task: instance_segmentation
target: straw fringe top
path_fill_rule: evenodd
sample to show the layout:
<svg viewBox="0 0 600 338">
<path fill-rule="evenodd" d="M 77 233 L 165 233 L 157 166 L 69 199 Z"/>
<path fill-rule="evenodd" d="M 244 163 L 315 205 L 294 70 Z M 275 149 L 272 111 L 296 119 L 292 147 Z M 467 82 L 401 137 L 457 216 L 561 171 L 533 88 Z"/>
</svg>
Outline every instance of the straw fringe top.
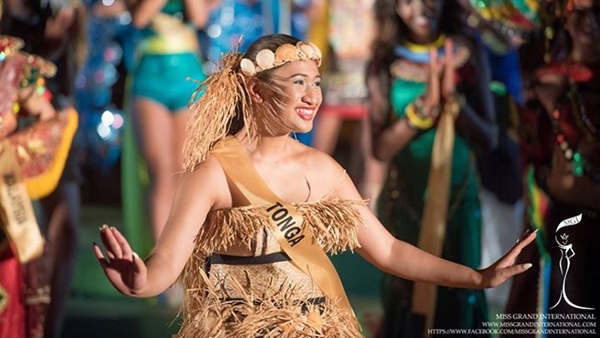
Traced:
<svg viewBox="0 0 600 338">
<path fill-rule="evenodd" d="M 362 334 L 356 331 L 353 318 L 329 299 L 319 304 L 310 304 L 310 286 L 295 283 L 293 275 L 279 275 L 284 271 L 290 271 L 291 261 L 275 267 L 241 267 L 231 270 L 232 274 L 216 280 L 206 272 L 207 258 L 216 252 L 229 253 L 243 252 L 252 254 L 255 242 L 265 231 L 272 237 L 265 205 L 216 210 L 209 213 L 196 238 L 196 246 L 193 254 L 186 266 L 182 278 L 186 292 L 179 316 L 183 323 L 176 338 L 207 337 L 338 337 L 361 338 Z M 302 227 L 310 227 L 316 239 L 327 253 L 334 254 L 359 247 L 356 228 L 364 223 L 356 206 L 365 205 L 366 201 L 354 201 L 335 198 L 330 200 L 292 204 L 303 217 Z M 261 289 L 260 281 L 273 284 Z M 227 299 L 232 294 L 238 295 L 232 300 Z M 279 247 L 270 250 L 280 251 Z"/>
<path fill-rule="evenodd" d="M 332 254 L 337 254 L 349 249 L 351 250 L 359 246 L 357 235 L 357 226 L 363 224 L 362 218 L 355 206 L 366 204 L 364 201 L 353 201 L 336 198 L 331 200 L 322 200 L 317 202 L 293 204 L 304 219 L 303 226 L 309 226 L 325 252 Z M 214 210 L 208 214 L 205 225 L 201 227 L 196 239 L 196 254 L 206 257 L 216 251 L 226 251 L 231 247 L 243 243 L 250 251 L 252 244 L 252 240 L 265 228 L 270 234 L 270 227 L 264 206 L 249 206 L 226 209 Z"/>
</svg>

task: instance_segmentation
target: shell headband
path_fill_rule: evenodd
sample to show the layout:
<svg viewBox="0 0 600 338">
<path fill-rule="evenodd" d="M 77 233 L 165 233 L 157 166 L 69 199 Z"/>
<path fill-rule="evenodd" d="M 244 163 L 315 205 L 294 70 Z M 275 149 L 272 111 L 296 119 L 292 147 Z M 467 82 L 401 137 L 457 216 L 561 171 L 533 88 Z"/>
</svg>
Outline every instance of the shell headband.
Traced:
<svg viewBox="0 0 600 338">
<path fill-rule="evenodd" d="M 271 69 L 293 61 L 306 60 L 312 60 L 316 62 L 319 67 L 321 64 L 322 54 L 319 48 L 313 44 L 314 43 L 299 41 L 296 45 L 288 44 L 284 44 L 277 48 L 275 52 L 274 52 L 269 49 L 263 49 L 257 53 L 255 62 L 247 58 L 243 58 L 240 63 L 240 68 L 243 73 L 248 76 L 253 76 L 265 70 Z"/>
</svg>

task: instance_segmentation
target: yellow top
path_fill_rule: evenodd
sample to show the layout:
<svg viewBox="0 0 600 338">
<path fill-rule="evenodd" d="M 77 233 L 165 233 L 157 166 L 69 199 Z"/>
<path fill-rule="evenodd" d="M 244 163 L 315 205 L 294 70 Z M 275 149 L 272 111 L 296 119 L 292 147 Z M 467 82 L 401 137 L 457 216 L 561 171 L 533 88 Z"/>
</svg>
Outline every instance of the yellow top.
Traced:
<svg viewBox="0 0 600 338">
<path fill-rule="evenodd" d="M 146 54 L 174 54 L 187 52 L 191 52 L 195 53 L 199 51 L 199 46 L 196 33 L 193 28 L 185 24 L 182 20 L 167 14 L 160 13 L 153 20 L 151 26 L 154 35 L 148 37 L 141 42 L 139 46 L 139 52 Z"/>
</svg>

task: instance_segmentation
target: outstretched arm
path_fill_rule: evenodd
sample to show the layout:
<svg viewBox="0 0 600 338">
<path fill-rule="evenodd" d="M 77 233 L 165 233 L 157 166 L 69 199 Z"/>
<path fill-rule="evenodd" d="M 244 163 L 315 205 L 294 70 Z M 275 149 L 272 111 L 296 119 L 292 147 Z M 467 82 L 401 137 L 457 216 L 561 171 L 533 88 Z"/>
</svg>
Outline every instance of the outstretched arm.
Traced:
<svg viewBox="0 0 600 338">
<path fill-rule="evenodd" d="M 387 231 L 371 211 L 365 206 L 360 206 L 360 212 L 365 222 L 365 226 L 359 227 L 358 232 L 360 247 L 356 251 L 368 261 L 383 271 L 397 276 L 415 281 L 431 283 L 452 287 L 475 288 L 486 288 L 500 285 L 509 278 L 527 270 L 532 264 L 521 264 L 515 265 L 515 260 L 523 248 L 533 241 L 535 237 L 535 233 L 528 234 L 521 240 L 504 256 L 488 268 L 479 271 L 432 255 L 410 244 L 396 238 Z M 360 199 L 360 196 L 350 178 L 346 176 L 335 193 L 336 197 L 351 199 Z"/>
<path fill-rule="evenodd" d="M 221 208 L 231 204 L 227 181 L 221 168 L 214 159 L 209 158 L 194 171 L 183 175 L 177 192 L 165 227 L 158 241 L 149 256 L 144 261 L 136 255 L 123 235 L 115 228 L 104 226 L 99 230 L 106 256 L 98 245 L 94 244 L 94 251 L 107 277 L 117 290 L 125 295 L 139 297 L 151 297 L 159 294 L 173 284 L 178 278 L 194 248 L 194 241 L 198 231 L 203 224 L 209 211 L 214 208 Z"/>
</svg>

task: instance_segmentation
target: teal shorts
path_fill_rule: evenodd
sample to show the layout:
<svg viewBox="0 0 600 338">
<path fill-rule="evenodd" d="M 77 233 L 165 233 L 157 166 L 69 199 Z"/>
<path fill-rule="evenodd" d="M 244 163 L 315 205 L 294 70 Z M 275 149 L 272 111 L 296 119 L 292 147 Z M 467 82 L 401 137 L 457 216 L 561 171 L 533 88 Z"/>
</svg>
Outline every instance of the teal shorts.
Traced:
<svg viewBox="0 0 600 338">
<path fill-rule="evenodd" d="M 198 88 L 199 84 L 192 80 L 203 81 L 206 77 L 202 70 L 202 65 L 197 55 L 193 53 L 182 53 L 180 54 L 152 54 L 144 55 L 139 62 L 133 73 L 132 93 L 133 97 L 143 97 L 154 101 L 166 107 L 173 112 L 183 109 L 187 106 L 194 91 Z"/>
</svg>

